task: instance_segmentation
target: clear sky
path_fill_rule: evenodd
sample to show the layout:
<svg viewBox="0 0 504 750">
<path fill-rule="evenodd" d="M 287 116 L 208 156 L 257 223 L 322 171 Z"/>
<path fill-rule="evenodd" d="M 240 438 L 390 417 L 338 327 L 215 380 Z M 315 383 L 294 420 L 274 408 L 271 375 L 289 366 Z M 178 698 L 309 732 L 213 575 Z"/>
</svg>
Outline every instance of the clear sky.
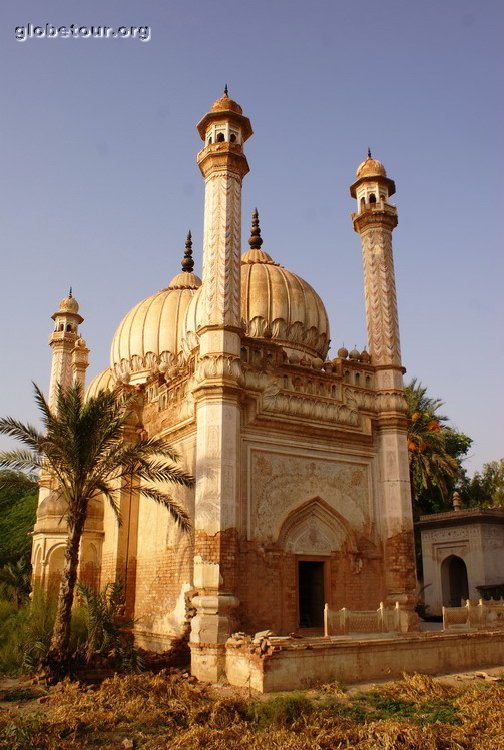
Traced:
<svg viewBox="0 0 504 750">
<path fill-rule="evenodd" d="M 51 315 L 71 284 L 85 320 L 80 330 L 92 352 L 89 379 L 108 364 L 110 343 L 121 318 L 138 301 L 165 286 L 179 268 L 186 231 L 192 228 L 196 263 L 200 271 L 204 184 L 194 158 L 201 145 L 195 125 L 227 83 L 256 132 L 245 147 L 251 171 L 244 181 L 242 245 L 247 246 L 250 212 L 258 205 L 265 248 L 275 259 L 310 282 L 325 301 L 331 323 L 332 357 L 341 344 L 362 349 L 366 342 L 360 243 L 350 224 L 353 205 L 348 189 L 369 145 L 396 182 L 399 225 L 393 234 L 403 359 L 409 377 L 415 376 L 443 401 L 454 426 L 474 439 L 468 471 L 504 455 L 503 364 L 503 252 L 501 216 L 504 204 L 503 114 L 504 4 L 499 0 L 423 0 L 303 0 L 217 0 L 3 0 L 0 9 L 1 120 L 0 127 L 1 328 L 0 413 L 35 421 L 31 381 L 49 387 Z M 34 26 L 150 26 L 150 41 L 133 38 L 15 38 L 15 27 Z"/>
</svg>

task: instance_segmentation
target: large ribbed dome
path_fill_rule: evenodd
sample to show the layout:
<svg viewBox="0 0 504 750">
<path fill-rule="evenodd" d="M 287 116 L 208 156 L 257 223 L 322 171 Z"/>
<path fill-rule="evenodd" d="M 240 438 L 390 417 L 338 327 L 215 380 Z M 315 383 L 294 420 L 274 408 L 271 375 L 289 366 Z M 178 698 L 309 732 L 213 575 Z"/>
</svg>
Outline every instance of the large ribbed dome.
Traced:
<svg viewBox="0 0 504 750">
<path fill-rule="evenodd" d="M 307 282 L 274 261 L 271 256 L 259 248 L 253 248 L 243 254 L 241 260 L 241 316 L 244 322 L 247 336 L 255 338 L 269 338 L 284 347 L 290 355 L 293 351 L 316 358 L 325 359 L 329 346 L 329 323 L 326 311 L 321 298 Z M 198 291 L 188 307 L 185 321 L 186 337 L 185 344 L 189 350 L 197 345 L 196 333 L 202 323 L 201 316 L 200 294 Z"/>
<path fill-rule="evenodd" d="M 139 383 L 145 382 L 151 373 L 163 370 L 175 362 L 180 351 L 186 310 L 195 292 L 201 284 L 201 280 L 192 272 L 185 271 L 176 275 L 168 287 L 140 302 L 127 314 L 119 326 L 112 341 L 110 366 L 116 378 L 124 382 Z"/>
</svg>

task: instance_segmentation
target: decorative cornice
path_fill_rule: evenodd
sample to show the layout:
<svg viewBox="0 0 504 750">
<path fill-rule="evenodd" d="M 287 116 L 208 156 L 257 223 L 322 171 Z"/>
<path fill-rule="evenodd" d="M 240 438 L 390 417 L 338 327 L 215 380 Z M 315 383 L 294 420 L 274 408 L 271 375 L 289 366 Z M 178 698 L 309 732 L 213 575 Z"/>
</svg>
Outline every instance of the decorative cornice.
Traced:
<svg viewBox="0 0 504 750">
<path fill-rule="evenodd" d="M 204 177 L 207 179 L 223 174 L 241 179 L 249 172 L 249 168 L 247 160 L 240 146 L 232 143 L 223 142 L 209 145 L 200 151 L 197 156 L 197 162 Z"/>
<path fill-rule="evenodd" d="M 197 362 L 194 377 L 194 381 L 198 385 L 207 381 L 231 381 L 238 385 L 242 385 L 244 381 L 240 358 L 232 355 L 217 354 L 202 356 Z"/>
<path fill-rule="evenodd" d="M 391 231 L 396 227 L 398 223 L 397 210 L 395 206 L 391 206 L 383 201 L 377 204 L 369 204 L 359 213 L 352 213 L 352 220 L 355 231 L 361 234 L 370 228 L 374 228 L 380 226 Z"/>
</svg>

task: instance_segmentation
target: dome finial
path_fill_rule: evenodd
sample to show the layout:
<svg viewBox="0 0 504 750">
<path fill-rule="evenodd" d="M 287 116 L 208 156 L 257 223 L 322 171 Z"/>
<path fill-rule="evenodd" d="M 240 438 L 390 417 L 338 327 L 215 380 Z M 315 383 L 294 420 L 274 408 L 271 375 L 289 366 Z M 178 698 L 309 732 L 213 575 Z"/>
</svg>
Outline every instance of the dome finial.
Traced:
<svg viewBox="0 0 504 750">
<path fill-rule="evenodd" d="M 372 157 L 371 150 L 369 146 L 368 147 L 368 158 L 371 159 Z"/>
<path fill-rule="evenodd" d="M 69 298 L 72 298 L 73 294 L 72 296 L 72 286 L 70 286 L 69 291 Z"/>
<path fill-rule="evenodd" d="M 251 233 L 250 237 L 248 241 L 251 249 L 260 249 L 263 243 L 259 222 L 259 214 L 257 208 L 255 208 L 252 214 Z"/>
<path fill-rule="evenodd" d="M 184 257 L 182 261 L 182 272 L 192 273 L 194 266 L 194 261 L 192 255 L 192 235 L 189 229 L 186 239 Z"/>
<path fill-rule="evenodd" d="M 228 97 L 228 89 L 227 82 L 224 87 L 224 96 Z"/>
</svg>

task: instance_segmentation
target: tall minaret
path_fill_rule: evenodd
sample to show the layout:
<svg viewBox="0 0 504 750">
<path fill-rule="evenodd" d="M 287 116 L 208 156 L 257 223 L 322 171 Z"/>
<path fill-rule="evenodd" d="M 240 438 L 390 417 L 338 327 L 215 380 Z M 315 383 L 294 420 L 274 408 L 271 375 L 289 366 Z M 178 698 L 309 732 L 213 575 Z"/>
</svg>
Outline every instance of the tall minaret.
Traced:
<svg viewBox="0 0 504 750">
<path fill-rule="evenodd" d="M 49 406 L 53 411 L 57 411 L 58 384 L 65 388 L 77 381 L 84 388 L 85 371 L 88 365 L 88 350 L 84 340 L 79 337 L 78 326 L 84 321 L 79 312 L 79 306 L 70 289 L 69 294 L 60 301 L 58 311 L 51 316 L 54 321 L 54 329 L 49 338 L 49 343 L 52 349 L 52 359 L 48 400 Z M 42 470 L 39 480 L 39 504 L 47 497 L 54 483 L 54 477 L 45 470 Z"/>
<path fill-rule="evenodd" d="M 194 394 L 197 412 L 194 585 L 199 594 L 192 600 L 197 611 L 191 625 L 191 651 L 192 673 L 200 679 L 214 681 L 220 679 L 224 671 L 225 641 L 234 627 L 234 613 L 239 603 L 235 595 L 239 516 L 241 363 L 240 358 L 241 329 L 240 300 L 241 215 L 241 181 L 249 170 L 242 146 L 252 133 L 250 122 L 238 104 L 229 98 L 226 86 L 223 96 L 216 101 L 197 126 L 205 145 L 196 158 L 205 181 L 204 237 L 203 244 L 203 278 L 197 310 L 199 353 L 196 365 Z"/>
<path fill-rule="evenodd" d="M 249 119 L 243 116 L 241 107 L 229 98 L 226 86 L 222 97 L 215 101 L 210 110 L 196 126 L 205 145 L 198 155 L 197 161 L 205 180 L 205 197 L 203 251 L 203 293 L 204 305 L 202 310 L 204 326 L 233 327 L 238 328 L 240 324 L 240 267 L 241 245 L 241 192 L 242 180 L 249 170 L 243 147 L 244 142 L 253 134 Z"/>
<path fill-rule="evenodd" d="M 387 175 L 384 166 L 372 157 L 368 150 L 368 158 L 358 167 L 356 180 L 349 190 L 357 202 L 357 212 L 352 215 L 354 230 L 360 234 L 362 246 L 368 342 L 368 349 L 375 369 L 378 455 L 379 461 L 380 513 L 383 523 L 385 578 L 389 603 L 400 602 L 408 613 L 409 628 L 414 626 L 415 618 L 412 611 L 416 598 L 416 579 L 412 511 L 407 444 L 407 428 L 406 403 L 403 388 L 403 368 L 401 362 L 399 329 L 392 245 L 392 233 L 398 222 L 396 207 L 388 202 L 395 191 L 395 184 Z"/>
<path fill-rule="evenodd" d="M 54 321 L 54 329 L 49 339 L 49 343 L 52 349 L 52 360 L 48 404 L 54 410 L 57 405 L 57 388 L 58 384 L 65 388 L 70 386 L 74 381 L 75 366 L 72 362 L 74 349 L 79 338 L 78 326 L 84 321 L 79 312 L 79 306 L 70 289 L 69 295 L 60 301 L 58 311 L 51 316 Z"/>
</svg>

